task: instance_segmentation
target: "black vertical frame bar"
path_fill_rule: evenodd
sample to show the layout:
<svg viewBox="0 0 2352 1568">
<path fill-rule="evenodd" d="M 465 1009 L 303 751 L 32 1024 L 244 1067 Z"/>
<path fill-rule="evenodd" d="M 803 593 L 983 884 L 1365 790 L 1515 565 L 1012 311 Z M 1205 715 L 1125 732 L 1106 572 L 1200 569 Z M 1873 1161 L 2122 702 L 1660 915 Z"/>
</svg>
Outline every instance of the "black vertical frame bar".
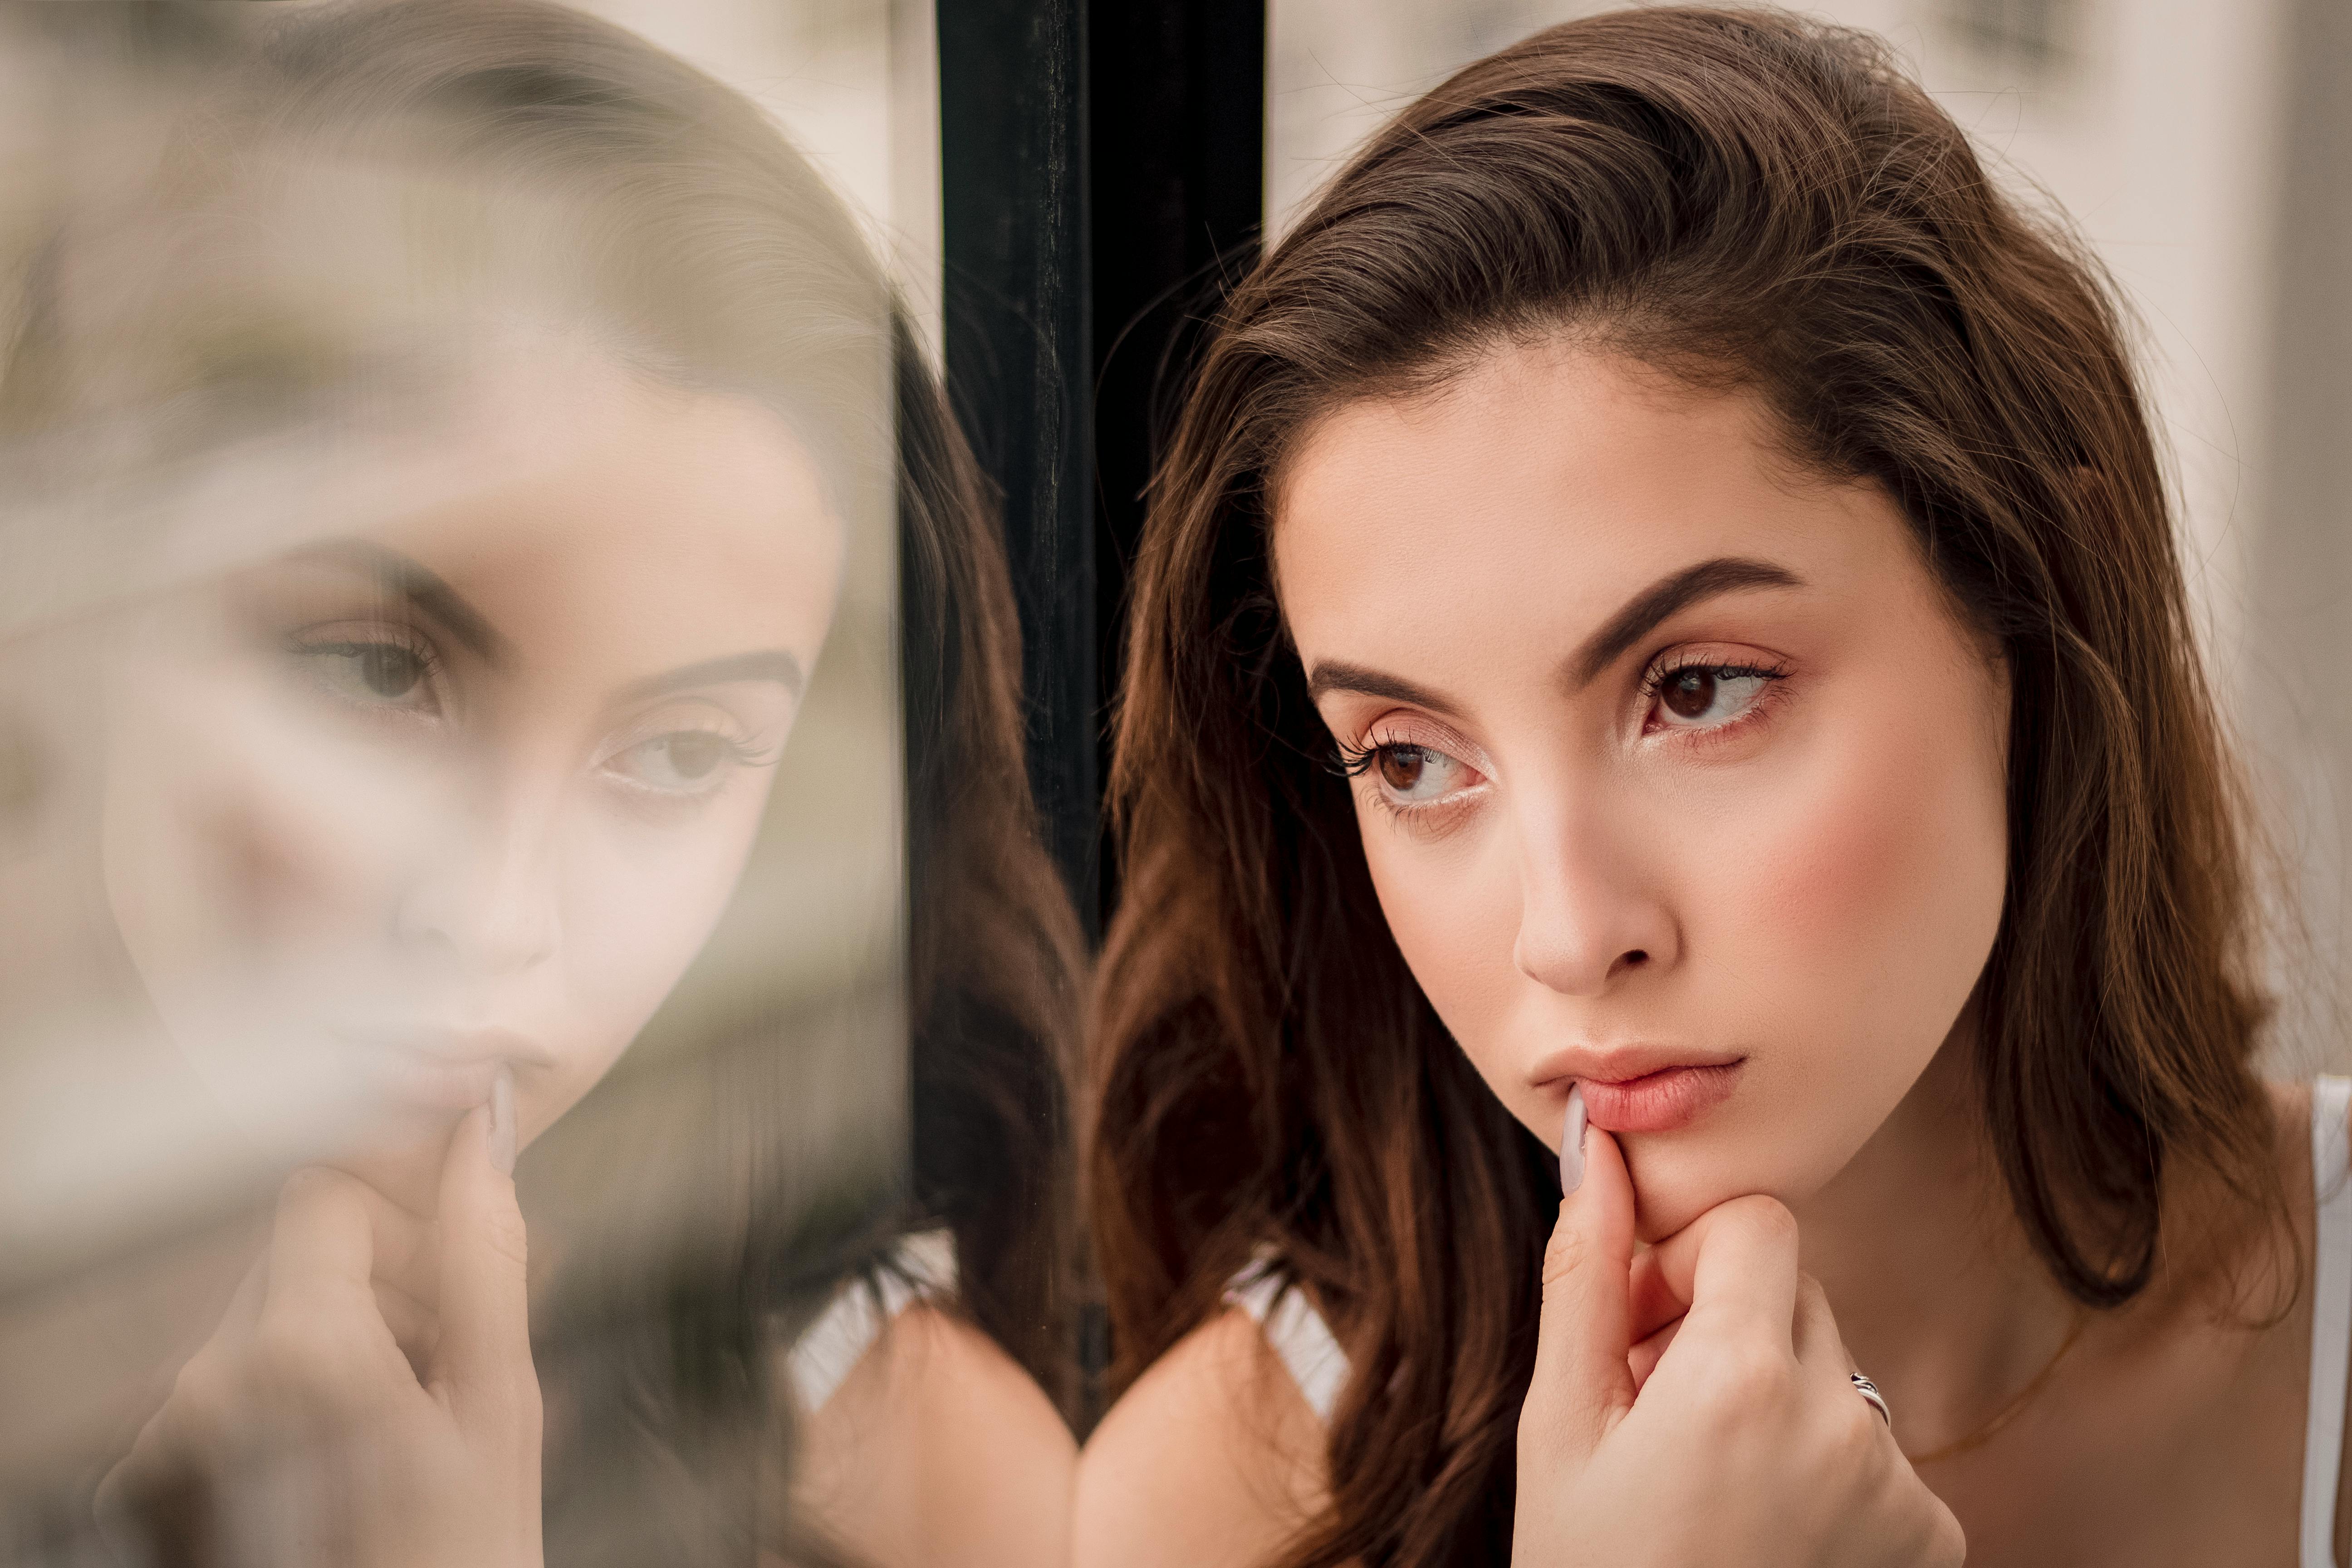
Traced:
<svg viewBox="0 0 2352 1568">
<path fill-rule="evenodd" d="M 1003 495 L 1005 533 L 1023 622 L 1031 772 L 1049 841 L 1092 936 L 1116 892 L 1100 839 L 1099 789 L 1106 761 L 1108 701 L 1118 680 L 1118 639 L 1148 478 L 1163 445 L 1189 362 L 1224 287 L 1254 261 L 1262 209 L 1266 0 L 938 0 L 946 300 L 944 356 L 950 394 Z"/>
<path fill-rule="evenodd" d="M 1194 357 L 1225 290 L 1255 259 L 1262 222 L 1266 0 L 1094 0 L 1088 24 L 1090 200 L 1093 248 L 1096 454 L 1095 616 L 1101 629 L 1097 677 L 1101 691 L 1116 693 L 1120 677 L 1120 637 L 1132 564 L 1144 520 L 1144 489 L 1169 438 Z M 1106 856 L 1097 891 L 1106 910 L 1117 900 L 1114 868 Z"/>
<path fill-rule="evenodd" d="M 1023 626 L 1030 771 L 1049 847 L 1069 884 L 1089 938 L 1098 928 L 1098 687 L 1091 473 L 1091 300 L 1087 195 L 1086 0 L 937 0 L 945 297 L 943 356 L 950 395 L 1003 496 L 1004 533 Z"/>
<path fill-rule="evenodd" d="M 1262 216 L 1266 0 L 937 0 L 940 103 L 946 375 L 951 399 L 1003 497 L 1005 534 L 1023 626 L 1030 766 L 1049 841 L 1092 939 L 1117 894 L 1099 827 L 1108 696 L 1118 689 L 1120 632 L 1149 477 L 1164 447 L 1191 362 L 1226 287 L 1254 262 Z M 1102 1310 L 1085 1309 L 1078 1353 L 1086 1387 L 1080 1429 L 1097 1414 L 1110 1346 Z"/>
</svg>

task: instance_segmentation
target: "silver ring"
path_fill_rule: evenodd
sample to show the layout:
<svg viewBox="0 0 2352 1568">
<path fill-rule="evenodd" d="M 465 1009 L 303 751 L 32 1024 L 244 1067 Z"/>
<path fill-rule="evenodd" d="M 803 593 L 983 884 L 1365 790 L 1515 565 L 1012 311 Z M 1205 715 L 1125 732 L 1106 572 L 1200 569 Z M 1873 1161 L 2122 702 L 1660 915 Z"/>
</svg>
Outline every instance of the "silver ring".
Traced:
<svg viewBox="0 0 2352 1568">
<path fill-rule="evenodd" d="M 1885 1399 L 1877 1387 L 1869 1378 L 1858 1373 L 1850 1373 L 1850 1380 L 1858 1394 L 1874 1407 L 1883 1420 L 1891 1427 L 1891 1413 Z"/>
</svg>

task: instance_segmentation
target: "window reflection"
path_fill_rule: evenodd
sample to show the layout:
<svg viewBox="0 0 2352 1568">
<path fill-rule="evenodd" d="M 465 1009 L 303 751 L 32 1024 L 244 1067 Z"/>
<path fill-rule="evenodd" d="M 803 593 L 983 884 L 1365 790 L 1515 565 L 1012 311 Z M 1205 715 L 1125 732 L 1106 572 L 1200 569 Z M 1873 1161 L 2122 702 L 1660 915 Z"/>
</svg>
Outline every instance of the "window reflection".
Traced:
<svg viewBox="0 0 2352 1568">
<path fill-rule="evenodd" d="M 629 34 L 531 0 L 378 0 L 298 7 L 31 8 L 8 17 L 11 353 L 0 380 L 0 1098 L 9 1122 L 0 1196 L 0 1538 L 25 1562 L 100 1552 L 141 1561 L 469 1560 L 917 1562 L 951 1538 L 975 1561 L 1038 1562 L 1058 1550 L 1067 1478 L 1069 1188 L 1061 1083 L 1077 967 L 1074 921 L 1036 841 L 1020 746 L 1017 629 L 985 494 L 859 220 L 755 106 Z"/>
</svg>

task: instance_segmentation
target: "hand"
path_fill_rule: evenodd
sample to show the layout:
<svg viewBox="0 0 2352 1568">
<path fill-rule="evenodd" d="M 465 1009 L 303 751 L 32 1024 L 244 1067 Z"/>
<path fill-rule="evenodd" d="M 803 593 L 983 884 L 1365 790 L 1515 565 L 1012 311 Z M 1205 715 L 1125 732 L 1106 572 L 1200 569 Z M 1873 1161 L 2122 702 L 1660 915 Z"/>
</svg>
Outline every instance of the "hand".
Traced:
<svg viewBox="0 0 2352 1568">
<path fill-rule="evenodd" d="M 541 1407 L 528 1332 L 524 1227 L 510 1176 L 492 1159 L 490 1108 L 481 1107 L 458 1124 L 445 1158 L 434 1225 L 411 1217 L 355 1177 L 320 1167 L 297 1172 L 283 1189 L 268 1248 L 213 1337 L 182 1371 L 169 1398 L 100 1489 L 100 1517 L 110 1534 L 135 1533 L 139 1555 L 162 1563 L 350 1563 L 369 1568 L 539 1568 Z M 501 1094 L 505 1147 L 511 1148 L 511 1099 Z"/>
<path fill-rule="evenodd" d="M 1615 1139 L 1596 1128 L 1586 1134 L 1584 1181 L 1564 1202 L 1546 1258 L 1538 1357 L 1518 1429 L 1514 1563 L 1548 1568 L 1605 1563 L 1619 1568 L 1803 1565 L 1807 1568 L 1949 1568 L 1965 1561 L 1965 1540 L 1956 1519 L 1914 1473 L 1882 1420 L 1848 1381 L 1853 1369 L 1820 1286 L 1799 1271 L 1796 1222 L 1781 1204 L 1758 1195 L 1726 1202 L 1633 1264 L 1633 1190 Z"/>
</svg>

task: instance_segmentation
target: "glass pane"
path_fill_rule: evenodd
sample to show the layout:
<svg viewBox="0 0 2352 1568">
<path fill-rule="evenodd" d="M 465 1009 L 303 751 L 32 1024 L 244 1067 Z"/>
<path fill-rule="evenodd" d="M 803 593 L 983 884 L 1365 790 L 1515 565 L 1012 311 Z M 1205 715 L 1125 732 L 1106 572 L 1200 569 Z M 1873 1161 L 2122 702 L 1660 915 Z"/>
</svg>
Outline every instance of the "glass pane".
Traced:
<svg viewBox="0 0 2352 1568">
<path fill-rule="evenodd" d="M 550 5 L 514 0 L 10 9 L 0 29 L 0 1560 L 426 1562 L 479 1549 L 578 1562 L 899 1562 L 926 1531 L 1060 1530 L 1068 1478 L 1067 1168 L 1059 1071 L 1076 990 L 1073 921 L 1034 837 L 1020 746 L 1015 637 L 994 521 L 931 379 L 938 196 L 926 12 L 877 0 Z M 931 1524 L 923 1510 L 976 1489 L 991 1507 Z"/>
</svg>

